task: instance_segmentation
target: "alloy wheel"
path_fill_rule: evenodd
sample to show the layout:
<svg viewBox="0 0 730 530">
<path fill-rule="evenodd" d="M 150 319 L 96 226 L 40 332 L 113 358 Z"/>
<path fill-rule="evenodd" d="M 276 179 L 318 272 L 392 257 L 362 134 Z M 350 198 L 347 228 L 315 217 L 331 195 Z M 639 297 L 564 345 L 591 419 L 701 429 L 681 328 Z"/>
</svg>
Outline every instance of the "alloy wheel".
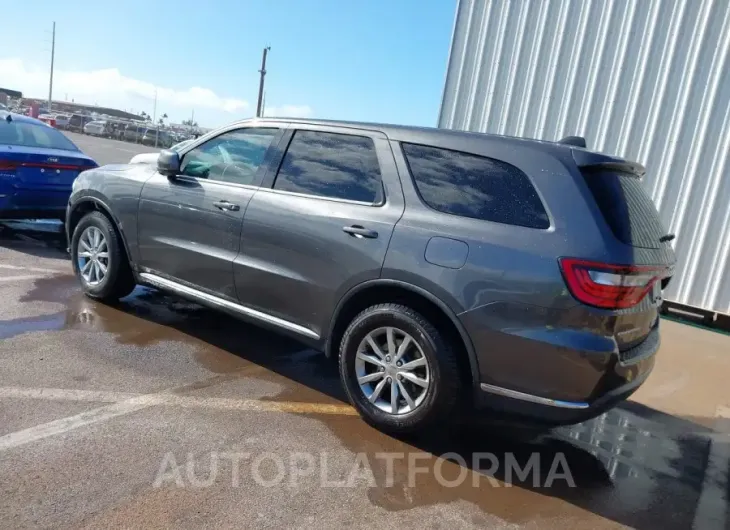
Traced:
<svg viewBox="0 0 730 530">
<path fill-rule="evenodd" d="M 358 347 L 354 366 L 358 383 L 362 392 L 371 403 L 383 411 L 394 415 L 409 413 L 416 409 L 424 400 L 431 384 L 431 376 L 428 360 L 418 343 L 410 334 L 396 327 L 381 327 L 369 332 L 363 339 Z"/>
<path fill-rule="evenodd" d="M 101 230 L 95 226 L 90 226 L 84 230 L 78 242 L 77 253 L 77 263 L 79 272 L 84 281 L 89 285 L 98 285 L 106 276 L 110 263 L 109 249 L 106 238 Z"/>
</svg>

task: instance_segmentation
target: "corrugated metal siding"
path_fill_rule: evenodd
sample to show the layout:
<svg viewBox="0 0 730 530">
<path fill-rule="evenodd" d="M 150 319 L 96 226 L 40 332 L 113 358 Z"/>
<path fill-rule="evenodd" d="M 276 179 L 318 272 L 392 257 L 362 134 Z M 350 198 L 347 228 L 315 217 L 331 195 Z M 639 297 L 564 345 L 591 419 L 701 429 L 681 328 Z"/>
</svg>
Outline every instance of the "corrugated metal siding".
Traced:
<svg viewBox="0 0 730 530">
<path fill-rule="evenodd" d="M 438 126 L 443 127 L 553 140 L 569 135 L 585 136 L 590 148 L 639 161 L 649 169 L 644 181 L 669 232 L 677 234 L 678 271 L 667 293 L 667 299 L 702 308 L 730 313 L 730 67 L 730 0 L 460 0 L 458 8 Z"/>
</svg>

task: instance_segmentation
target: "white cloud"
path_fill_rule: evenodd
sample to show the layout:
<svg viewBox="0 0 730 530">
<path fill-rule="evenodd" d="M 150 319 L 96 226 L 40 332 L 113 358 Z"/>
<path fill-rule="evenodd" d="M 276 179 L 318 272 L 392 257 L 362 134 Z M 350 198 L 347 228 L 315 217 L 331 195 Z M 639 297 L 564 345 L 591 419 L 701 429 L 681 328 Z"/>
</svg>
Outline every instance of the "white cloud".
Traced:
<svg viewBox="0 0 730 530">
<path fill-rule="evenodd" d="M 280 106 L 266 106 L 264 110 L 264 117 L 273 117 L 306 118 L 312 116 L 313 111 L 308 105 L 284 105 Z"/>
<path fill-rule="evenodd" d="M 59 98 L 68 94 L 70 98 L 86 103 L 127 108 L 141 105 L 140 99 L 152 102 L 155 97 L 155 89 L 157 89 L 158 108 L 170 105 L 187 109 L 196 108 L 204 108 L 232 113 L 243 111 L 249 108 L 249 103 L 243 99 L 221 97 L 210 89 L 196 86 L 183 90 L 178 90 L 162 86 L 156 87 L 151 83 L 124 76 L 117 68 L 90 71 L 73 71 L 55 70 L 54 75 L 54 92 Z M 0 59 L 0 77 L 5 85 L 18 88 L 28 95 L 39 96 L 43 95 L 47 89 L 48 73 L 47 69 L 28 67 L 19 59 Z"/>
<path fill-rule="evenodd" d="M 204 126 L 214 127 L 252 116 L 254 110 L 247 100 L 231 97 L 224 97 L 208 88 L 196 86 L 185 89 L 177 89 L 166 86 L 156 86 L 149 82 L 125 76 L 116 68 L 87 71 L 71 71 L 57 68 L 54 72 L 54 99 L 62 100 L 67 98 L 75 102 L 110 107 L 128 111 L 153 113 L 155 94 L 157 90 L 157 116 L 166 113 L 173 122 L 189 118 L 194 110 L 196 121 Z M 44 97 L 48 91 L 48 65 L 30 65 L 17 58 L 0 59 L 0 84 L 4 87 L 19 90 L 29 97 Z M 266 116 L 306 117 L 312 115 L 312 109 L 305 105 L 284 105 L 266 108 Z"/>
</svg>

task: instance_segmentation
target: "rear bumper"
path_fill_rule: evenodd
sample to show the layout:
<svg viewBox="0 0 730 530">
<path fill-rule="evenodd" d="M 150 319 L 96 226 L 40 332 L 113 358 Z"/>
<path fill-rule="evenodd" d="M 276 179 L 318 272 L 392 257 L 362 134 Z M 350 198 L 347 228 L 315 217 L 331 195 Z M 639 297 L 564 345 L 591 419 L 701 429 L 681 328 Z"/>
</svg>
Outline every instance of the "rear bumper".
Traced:
<svg viewBox="0 0 730 530">
<path fill-rule="evenodd" d="M 476 401 L 477 408 L 490 411 L 499 418 L 506 418 L 514 422 L 535 425 L 554 426 L 576 424 L 598 416 L 626 399 L 644 383 L 653 369 L 655 358 L 653 355 L 634 365 L 633 371 L 638 374 L 635 379 L 625 382 L 604 392 L 591 401 L 563 401 L 529 394 L 482 383 Z"/>
<path fill-rule="evenodd" d="M 14 189 L 0 192 L 0 219 L 58 218 L 63 220 L 71 191 L 70 187 L 66 190 L 32 189 Z"/>
<path fill-rule="evenodd" d="M 555 425 L 577 423 L 598 415 L 629 396 L 646 380 L 653 368 L 659 345 L 659 319 L 654 321 L 645 340 L 630 350 L 620 351 L 613 336 L 612 319 L 581 307 L 556 310 L 524 305 L 491 304 L 459 315 L 476 349 L 479 379 L 475 401 L 478 407 L 491 409 L 499 415 L 517 416 L 530 423 Z"/>
</svg>

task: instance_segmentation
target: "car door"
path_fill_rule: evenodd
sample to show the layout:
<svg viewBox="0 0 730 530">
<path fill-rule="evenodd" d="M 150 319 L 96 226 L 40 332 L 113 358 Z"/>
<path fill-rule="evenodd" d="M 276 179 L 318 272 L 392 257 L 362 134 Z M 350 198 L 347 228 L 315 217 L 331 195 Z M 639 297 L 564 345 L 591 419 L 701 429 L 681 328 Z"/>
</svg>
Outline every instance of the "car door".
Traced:
<svg viewBox="0 0 730 530">
<path fill-rule="evenodd" d="M 182 153 L 180 175 L 170 178 L 157 173 L 146 182 L 141 193 L 138 216 L 138 229 L 140 265 L 148 270 L 219 296 L 236 300 L 232 269 L 232 263 L 239 251 L 241 224 L 248 204 L 266 172 L 268 154 L 281 138 L 282 130 L 275 126 L 236 128 L 228 130 Z"/>
<path fill-rule="evenodd" d="M 243 305 L 306 329 L 305 335 L 320 335 L 335 305 L 346 291 L 361 282 L 379 277 L 394 225 L 402 215 L 404 203 L 392 152 L 384 134 L 375 131 L 293 124 L 282 141 L 277 160 L 278 171 L 272 170 L 249 204 L 243 226 L 240 252 L 234 263 L 234 276 L 238 298 Z"/>
</svg>

